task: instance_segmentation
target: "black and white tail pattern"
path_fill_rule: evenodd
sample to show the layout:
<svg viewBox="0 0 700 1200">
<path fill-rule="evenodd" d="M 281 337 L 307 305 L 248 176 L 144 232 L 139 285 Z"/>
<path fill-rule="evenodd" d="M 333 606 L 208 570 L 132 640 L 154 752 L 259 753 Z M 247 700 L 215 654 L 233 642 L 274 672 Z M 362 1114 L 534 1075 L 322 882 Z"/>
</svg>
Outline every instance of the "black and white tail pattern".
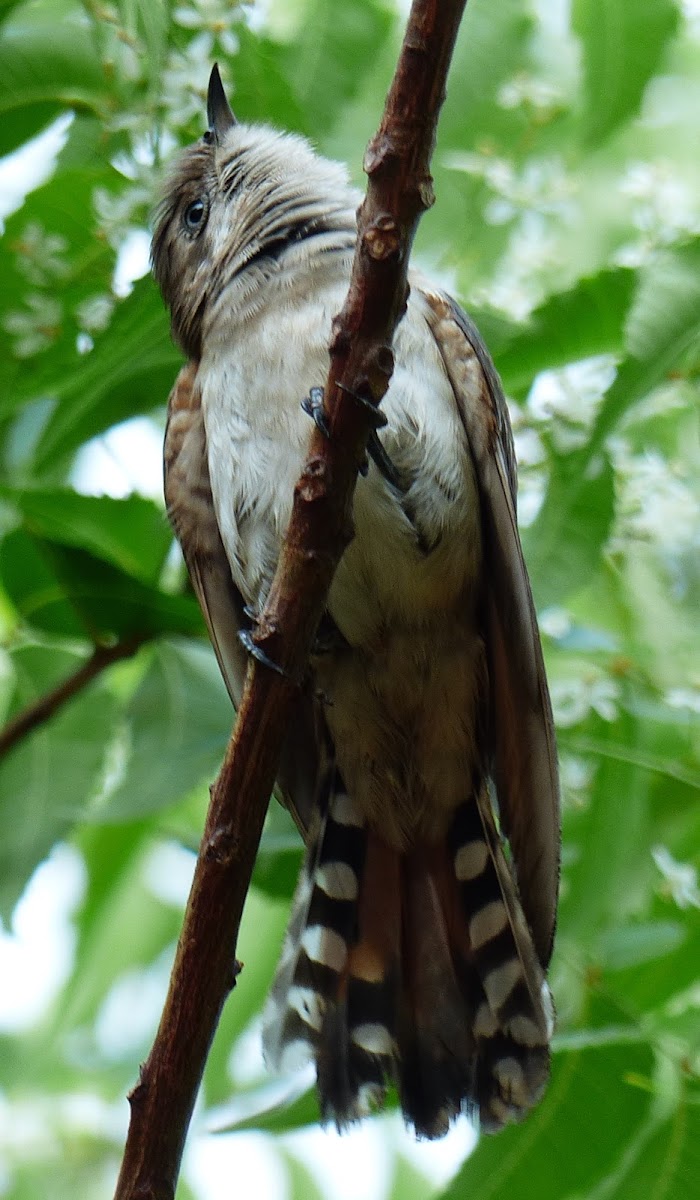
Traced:
<svg viewBox="0 0 700 1200">
<path fill-rule="evenodd" d="M 423 1138 L 442 1136 L 457 1113 L 466 1112 L 488 1132 L 520 1118 L 539 1100 L 548 1079 L 553 1010 L 544 970 L 537 956 L 495 822 L 485 783 L 455 812 L 447 837 L 437 844 L 420 843 L 403 852 L 389 846 L 367 823 L 335 770 L 329 778 L 327 803 L 308 847 L 282 955 L 265 1014 L 263 1038 L 267 1064 L 278 1070 L 291 1070 L 312 1058 L 315 1062 L 322 1115 L 342 1128 L 380 1105 L 389 1084 L 397 1088 L 405 1118 Z"/>
</svg>

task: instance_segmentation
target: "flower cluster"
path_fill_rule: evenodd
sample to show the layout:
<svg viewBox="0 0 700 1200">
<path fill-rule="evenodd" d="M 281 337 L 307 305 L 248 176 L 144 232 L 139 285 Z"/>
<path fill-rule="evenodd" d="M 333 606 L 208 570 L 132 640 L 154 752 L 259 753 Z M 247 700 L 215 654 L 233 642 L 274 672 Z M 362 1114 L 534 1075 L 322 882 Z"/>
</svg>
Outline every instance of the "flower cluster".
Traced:
<svg viewBox="0 0 700 1200">
<path fill-rule="evenodd" d="M 620 695 L 620 684 L 601 670 L 592 667 L 587 671 L 568 678 L 554 679 L 551 683 L 550 689 L 553 709 L 557 725 L 562 728 L 568 728 L 579 724 L 585 720 L 591 713 L 595 713 L 606 722 L 612 722 L 617 718 Z"/>
<path fill-rule="evenodd" d="M 652 856 L 655 863 L 662 876 L 663 882 L 661 886 L 662 893 L 671 898 L 682 910 L 691 907 L 700 908 L 700 891 L 698 887 L 697 870 L 689 864 L 677 862 L 666 847 L 661 845 L 653 848 Z"/>
<path fill-rule="evenodd" d="M 3 318 L 2 323 L 5 330 L 14 338 L 13 351 L 17 358 L 23 359 L 31 357 L 51 346 L 56 340 L 61 332 L 63 308 L 60 302 L 54 297 L 38 292 L 30 292 L 25 297 L 25 309 L 8 311 Z"/>
<path fill-rule="evenodd" d="M 622 266 L 637 267 L 646 263 L 658 248 L 670 245 L 683 236 L 695 235 L 700 232 L 700 208 L 696 196 L 696 189 L 678 175 L 678 165 L 661 161 L 635 161 L 628 164 L 619 184 L 619 190 L 626 203 L 627 218 L 638 231 L 638 236 L 618 247 L 613 260 Z"/>
<path fill-rule="evenodd" d="M 14 242 L 15 262 L 20 273 L 34 286 L 43 287 L 49 284 L 51 280 L 65 276 L 69 269 L 65 256 L 68 249 L 67 240 L 61 234 L 47 232 L 40 221 L 31 221 L 26 225 L 19 238 Z"/>
</svg>

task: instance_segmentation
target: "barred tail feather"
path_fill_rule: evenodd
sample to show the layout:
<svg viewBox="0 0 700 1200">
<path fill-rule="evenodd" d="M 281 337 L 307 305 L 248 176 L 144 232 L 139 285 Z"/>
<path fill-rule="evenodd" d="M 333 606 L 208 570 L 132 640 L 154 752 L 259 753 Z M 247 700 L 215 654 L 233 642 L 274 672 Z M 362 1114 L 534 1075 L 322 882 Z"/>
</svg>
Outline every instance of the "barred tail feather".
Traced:
<svg viewBox="0 0 700 1200">
<path fill-rule="evenodd" d="M 537 1102 L 547 1082 L 552 1021 L 551 998 L 495 824 L 485 784 L 456 813 L 447 837 L 434 845 L 420 844 L 404 853 L 387 845 L 367 823 L 336 775 L 324 816 L 308 849 L 284 949 L 264 1020 L 264 1048 L 269 1065 L 286 1070 L 312 1057 L 315 1061 L 322 1114 L 341 1127 L 365 1114 L 382 1101 L 388 1084 L 397 1086 L 405 1118 L 424 1138 L 442 1136 L 457 1113 L 466 1112 L 488 1131 L 520 1118 Z"/>
</svg>

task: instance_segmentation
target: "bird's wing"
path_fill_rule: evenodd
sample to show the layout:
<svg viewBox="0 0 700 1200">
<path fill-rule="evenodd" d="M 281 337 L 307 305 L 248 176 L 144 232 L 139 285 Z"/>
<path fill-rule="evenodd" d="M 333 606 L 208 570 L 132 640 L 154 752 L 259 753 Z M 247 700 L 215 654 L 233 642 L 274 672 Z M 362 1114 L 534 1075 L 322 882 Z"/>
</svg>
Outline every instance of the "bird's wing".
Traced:
<svg viewBox="0 0 700 1200">
<path fill-rule="evenodd" d="M 555 929 L 559 879 L 560 827 L 558 771 L 553 720 L 534 605 L 517 526 L 516 505 L 517 482 L 515 456 L 508 412 L 500 381 L 482 340 L 471 320 L 448 296 L 426 290 L 429 323 L 450 379 L 475 465 L 480 497 L 483 539 L 486 636 L 490 681 L 492 772 L 498 798 L 501 825 L 510 842 L 522 903 L 543 967 L 549 963 Z"/>
<path fill-rule="evenodd" d="M 216 519 L 209 475 L 206 438 L 196 363 L 189 362 L 182 368 L 170 393 L 164 447 L 164 488 L 168 515 L 181 547 L 193 587 L 203 614 L 223 678 L 234 706 L 240 703 L 247 667 L 247 654 L 238 637 L 239 630 L 247 625 L 243 598 L 234 583 Z M 315 799 L 319 757 L 316 738 L 317 716 L 311 696 L 301 689 L 281 759 L 277 782 L 283 801 L 291 812 L 302 834 L 306 838 Z"/>
</svg>

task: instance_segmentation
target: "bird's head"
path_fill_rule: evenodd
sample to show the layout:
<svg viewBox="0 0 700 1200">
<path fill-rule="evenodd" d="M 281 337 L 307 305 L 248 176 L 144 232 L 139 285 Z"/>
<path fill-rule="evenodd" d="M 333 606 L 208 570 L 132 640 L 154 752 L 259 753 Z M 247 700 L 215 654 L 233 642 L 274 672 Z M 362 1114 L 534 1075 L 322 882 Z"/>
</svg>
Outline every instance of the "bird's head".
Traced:
<svg viewBox="0 0 700 1200">
<path fill-rule="evenodd" d="M 199 141 L 182 152 L 169 171 L 157 210 L 151 252 L 153 272 L 171 312 L 173 334 L 190 358 L 199 358 L 206 327 L 222 315 L 222 308 L 254 308 L 267 281 L 301 262 L 312 240 L 326 238 L 329 250 L 350 245 L 354 239 L 354 209 L 357 197 L 349 186 L 346 168 L 318 156 L 304 138 L 267 127 L 237 122 L 227 101 L 217 66 L 213 68 L 209 83 L 208 106 L 209 129 Z"/>
</svg>

